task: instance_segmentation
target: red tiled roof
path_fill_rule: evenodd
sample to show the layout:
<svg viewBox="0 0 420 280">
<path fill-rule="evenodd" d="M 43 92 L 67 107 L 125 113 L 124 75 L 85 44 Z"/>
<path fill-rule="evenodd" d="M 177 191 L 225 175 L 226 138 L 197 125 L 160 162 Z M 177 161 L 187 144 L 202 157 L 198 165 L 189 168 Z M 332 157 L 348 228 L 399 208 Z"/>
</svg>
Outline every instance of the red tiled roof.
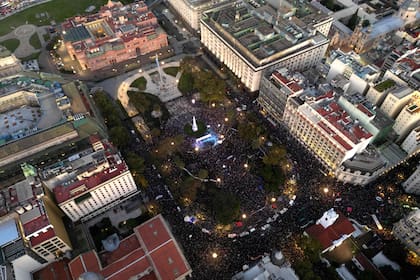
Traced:
<svg viewBox="0 0 420 280">
<path fill-rule="evenodd" d="M 30 242 L 32 246 L 35 246 L 44 242 L 52 238 L 56 235 L 53 228 L 51 226 L 45 233 L 41 233 L 36 237 L 32 236 L 30 239 Z"/>
<path fill-rule="evenodd" d="M 50 225 L 50 223 L 46 214 L 44 214 L 24 224 L 23 226 L 26 237 L 27 236 Z"/>
<path fill-rule="evenodd" d="M 361 111 L 366 115 L 369 117 L 372 117 L 373 116 L 372 112 L 369 111 L 364 105 L 359 103 L 357 106 L 357 108 Z"/>
<path fill-rule="evenodd" d="M 90 271 L 99 273 L 110 280 L 124 280 L 136 275 L 145 275 L 140 280 L 153 280 L 160 279 L 165 280 L 178 279 L 178 277 L 183 276 L 190 272 L 190 268 L 176 242 L 171 235 L 161 215 L 160 214 L 134 229 L 135 233 L 129 237 L 121 241 L 118 249 L 114 252 L 105 254 L 106 262 L 109 264 L 104 268 L 100 265 L 99 260 L 95 252 L 93 251 L 78 256 L 70 262 L 69 267 L 73 279 L 75 279 L 85 272 Z M 156 230 L 159 234 L 154 234 Z M 149 252 L 148 248 L 152 249 Z"/>
<path fill-rule="evenodd" d="M 155 267 L 156 267 L 157 273 L 160 277 L 160 279 L 165 279 L 169 280 L 178 278 L 179 276 L 183 275 L 189 271 L 189 269 L 183 259 L 180 255 L 178 249 L 175 244 L 173 240 L 158 249 L 152 252 L 150 255 Z"/>
<path fill-rule="evenodd" d="M 325 131 L 337 142 L 343 147 L 347 150 L 351 150 L 352 148 L 353 147 L 349 144 L 342 138 L 338 135 L 331 129 L 325 124 L 322 122 L 318 122 L 318 126 L 319 126 Z"/>
<path fill-rule="evenodd" d="M 292 82 L 287 85 L 293 92 L 297 92 L 303 89 L 295 82 Z"/>
<path fill-rule="evenodd" d="M 112 179 L 113 178 L 118 176 L 128 170 L 127 165 L 123 162 L 107 169 L 88 178 L 74 182 L 74 183 L 68 186 L 59 186 L 55 187 L 53 191 L 57 201 L 59 204 L 72 198 L 81 195 L 87 191 L 82 191 L 78 193 L 72 195 L 70 191 L 83 185 L 85 185 L 88 190 L 93 188 Z M 110 172 L 110 170 L 116 169 L 116 170 Z"/>
<path fill-rule="evenodd" d="M 66 259 L 58 261 L 52 263 L 33 273 L 33 279 L 37 280 L 38 279 L 44 280 L 45 279 L 53 279 L 68 280 L 72 280 L 72 278 L 68 270 L 68 261 L 69 260 Z"/>
<path fill-rule="evenodd" d="M 339 216 L 335 222 L 329 227 L 325 228 L 320 224 L 316 224 L 311 226 L 305 230 L 308 235 L 315 239 L 319 241 L 324 249 L 328 248 L 333 245 L 333 241 L 338 240 L 342 235 L 346 234 L 348 235 L 354 232 L 355 230 L 353 226 L 347 218 L 341 213 L 337 212 Z"/>
</svg>

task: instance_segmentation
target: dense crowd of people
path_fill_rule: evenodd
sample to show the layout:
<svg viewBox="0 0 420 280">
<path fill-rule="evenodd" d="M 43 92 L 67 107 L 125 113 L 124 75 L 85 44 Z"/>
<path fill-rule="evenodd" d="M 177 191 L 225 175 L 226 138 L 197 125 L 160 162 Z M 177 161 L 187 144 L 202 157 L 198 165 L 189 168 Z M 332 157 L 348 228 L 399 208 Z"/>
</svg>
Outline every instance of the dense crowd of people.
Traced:
<svg viewBox="0 0 420 280">
<path fill-rule="evenodd" d="M 268 203 L 267 194 L 261 186 L 263 182 L 252 170 L 253 166 L 262 156 L 258 150 L 254 150 L 231 128 L 224 122 L 225 110 L 222 106 L 210 107 L 193 104 L 184 97 L 173 103 L 172 117 L 166 124 L 163 137 L 177 135 L 183 132 L 185 124 L 191 121 L 193 116 L 209 125 L 219 135 L 225 135 L 223 143 L 203 151 L 194 151 L 192 142 L 185 141 L 183 158 L 189 171 L 196 175 L 200 169 L 207 169 L 211 178 L 221 178 L 218 187 L 235 194 L 241 203 L 241 211 L 247 214 L 239 226 L 233 223 L 230 231 L 218 235 L 214 231 L 215 224 L 210 216 L 206 222 L 188 223 L 184 221 L 185 215 L 193 215 L 195 211 L 200 211 L 201 204 L 194 204 L 189 207 L 182 207 L 157 175 L 158 169 L 148 168 L 146 172 L 151 180 L 147 191 L 149 198 L 164 194 L 164 199 L 160 200 L 162 213 L 169 222 L 176 237 L 181 244 L 186 256 L 192 267 L 194 279 L 230 279 L 232 275 L 241 270 L 243 265 L 255 263 L 263 254 L 279 248 L 292 263 L 298 260 L 299 256 L 294 248 L 294 240 L 303 232 L 304 228 L 319 219 L 325 211 L 333 207 L 350 217 L 375 230 L 375 224 L 370 214 L 376 214 L 380 221 L 387 221 L 384 226 L 389 229 L 402 213 L 401 206 L 396 199 L 403 194 L 397 186 L 393 185 L 396 170 L 380 178 L 383 184 L 374 183 L 364 187 L 348 185 L 337 182 L 333 177 L 327 175 L 320 163 L 295 139 L 289 134 L 286 128 L 280 126 L 270 129 L 270 140 L 286 146 L 288 161 L 292 165 L 286 178 L 294 178 L 296 192 L 293 206 L 288 205 L 290 197 L 284 195 L 287 185 L 280 186 L 278 200 L 274 203 Z M 257 110 L 255 103 L 240 100 L 253 110 Z M 288 206 L 288 211 L 279 214 L 279 210 Z M 170 180 L 180 178 L 172 174 Z M 228 237 L 229 232 L 237 234 Z M 203 232 L 204 227 L 211 232 Z M 272 125 L 267 121 L 266 126 Z"/>
</svg>

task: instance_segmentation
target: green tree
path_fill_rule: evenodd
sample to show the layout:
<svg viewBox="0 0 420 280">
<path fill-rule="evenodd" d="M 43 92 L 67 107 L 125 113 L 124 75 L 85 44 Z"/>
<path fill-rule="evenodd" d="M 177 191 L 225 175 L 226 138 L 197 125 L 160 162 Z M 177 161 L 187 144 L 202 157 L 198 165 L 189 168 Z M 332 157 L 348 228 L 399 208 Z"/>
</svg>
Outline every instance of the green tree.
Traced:
<svg viewBox="0 0 420 280">
<path fill-rule="evenodd" d="M 284 179 L 285 181 L 284 175 L 280 167 L 272 165 L 265 165 L 258 170 L 258 174 L 263 178 L 264 182 L 264 188 L 267 190 L 265 191 L 277 193 L 279 192 L 279 186 L 284 184 Z"/>
<path fill-rule="evenodd" d="M 285 158 L 286 158 L 287 152 L 284 146 L 274 145 L 269 149 L 269 150 L 267 154 L 263 157 L 263 160 L 264 164 L 269 165 L 278 165 L 278 167 Z"/>
<path fill-rule="evenodd" d="M 122 126 L 115 126 L 117 127 L 112 127 L 109 131 L 109 135 L 113 144 L 117 146 L 120 150 L 121 149 L 125 148 L 128 144 L 129 139 L 129 135 L 126 129 Z"/>
<path fill-rule="evenodd" d="M 232 222 L 235 218 L 239 216 L 240 208 L 240 204 L 238 199 L 232 194 L 228 192 L 224 191 L 217 190 L 213 195 L 211 205 L 211 207 L 217 221 L 222 224 L 228 224 Z"/>
<path fill-rule="evenodd" d="M 304 251 L 306 256 L 309 258 L 310 262 L 315 263 L 317 263 L 320 259 L 320 254 L 322 250 L 322 246 L 320 242 L 310 237 L 308 237 L 303 235 L 299 237 L 298 243 L 299 247 Z"/>
<path fill-rule="evenodd" d="M 190 199 L 192 201 L 196 201 L 197 191 L 201 184 L 201 182 L 191 177 L 188 177 L 188 178 L 184 180 L 180 189 L 181 195 L 182 197 Z"/>
<path fill-rule="evenodd" d="M 370 21 L 368 20 L 363 20 L 362 24 L 362 28 L 363 26 L 364 28 L 369 26 L 370 25 Z"/>
<path fill-rule="evenodd" d="M 208 171 L 205 169 L 200 169 L 198 173 L 198 176 L 196 176 L 202 179 L 206 179 L 208 176 Z"/>
</svg>

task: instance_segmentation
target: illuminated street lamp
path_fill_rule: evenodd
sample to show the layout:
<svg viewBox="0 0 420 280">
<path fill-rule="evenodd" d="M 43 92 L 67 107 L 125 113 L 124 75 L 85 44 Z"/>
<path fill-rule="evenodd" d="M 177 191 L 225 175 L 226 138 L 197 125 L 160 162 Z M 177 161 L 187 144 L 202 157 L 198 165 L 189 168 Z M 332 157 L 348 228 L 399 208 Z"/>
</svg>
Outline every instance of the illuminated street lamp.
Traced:
<svg viewBox="0 0 420 280">
<path fill-rule="evenodd" d="M 173 142 L 170 143 L 173 147 L 175 143 Z"/>
<path fill-rule="evenodd" d="M 221 178 L 217 178 L 216 180 L 218 184 L 219 183 L 221 182 Z"/>
<path fill-rule="evenodd" d="M 276 202 L 276 198 L 274 197 L 272 197 L 271 200 L 272 203 Z"/>
<path fill-rule="evenodd" d="M 246 162 L 244 165 L 244 169 L 245 167 L 247 169 L 249 166 Z"/>
<path fill-rule="evenodd" d="M 212 253 L 212 258 L 215 259 L 218 257 L 218 254 L 215 252 Z"/>
<path fill-rule="evenodd" d="M 193 99 L 191 100 L 192 104 L 195 104 L 197 102 L 195 101 L 197 100 Z"/>
<path fill-rule="evenodd" d="M 197 153 L 199 151 L 199 147 L 196 146 L 194 149 Z"/>
<path fill-rule="evenodd" d="M 241 219 L 246 219 L 247 217 L 248 216 L 244 213 L 244 215 L 243 213 L 241 217 L 243 218 Z"/>
<path fill-rule="evenodd" d="M 227 117 L 223 119 L 225 120 L 223 121 L 228 122 L 229 119 Z"/>
<path fill-rule="evenodd" d="M 329 191 L 329 190 L 326 186 L 324 189 L 323 187 L 323 191 L 326 195 Z"/>
<path fill-rule="evenodd" d="M 217 104 L 213 103 L 210 105 L 214 108 L 216 105 Z"/>
</svg>

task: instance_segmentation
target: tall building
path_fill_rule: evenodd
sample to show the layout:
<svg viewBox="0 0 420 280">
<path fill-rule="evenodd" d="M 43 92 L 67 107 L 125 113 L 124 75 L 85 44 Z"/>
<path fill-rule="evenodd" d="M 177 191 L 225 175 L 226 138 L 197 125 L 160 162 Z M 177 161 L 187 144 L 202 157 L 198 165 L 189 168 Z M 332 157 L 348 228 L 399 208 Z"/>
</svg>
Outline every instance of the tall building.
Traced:
<svg viewBox="0 0 420 280">
<path fill-rule="evenodd" d="M 403 189 L 404 187 L 405 192 L 415 194 L 417 195 L 420 194 L 420 165 L 418 165 L 415 171 L 410 176 L 407 180 L 402 183 Z"/>
<path fill-rule="evenodd" d="M 354 53 L 345 53 L 339 50 L 335 50 L 337 51 L 332 51 L 331 57 L 333 60 L 330 66 L 329 72 L 327 76 L 327 81 L 332 82 L 338 75 L 342 75 L 348 82 L 348 86 L 343 90 L 346 92 L 356 92 L 364 94 L 368 88 L 368 84 L 374 81 L 378 78 L 380 74 L 379 69 L 371 65 L 363 65 L 362 61 L 358 55 Z"/>
<path fill-rule="evenodd" d="M 40 179 L 35 168 L 27 164 L 21 165 L 24 176 L 23 179 L 21 174 L 2 181 L 2 188 L 0 191 L 1 202 L 0 215 L 0 232 L 3 237 L 0 241 L 0 246 L 4 257 L 0 261 L 5 266 L 8 276 L 4 279 L 14 279 L 10 277 L 14 272 L 16 279 L 31 279 L 30 272 L 41 267 L 44 263 L 53 261 L 67 252 L 72 250 L 71 244 L 67 233 L 61 218 L 63 214 L 44 192 Z"/>
<path fill-rule="evenodd" d="M 413 96 L 414 95 L 419 93 L 406 86 L 401 86 L 393 89 L 389 91 L 382 104 L 379 108 L 389 117 L 395 119 L 401 111 L 405 105 L 409 103 Z"/>
<path fill-rule="evenodd" d="M 282 121 L 283 115 L 287 100 L 291 95 L 302 93 L 303 89 L 300 84 L 301 84 L 305 81 L 305 77 L 301 74 L 297 73 L 289 73 L 286 68 L 283 68 L 263 76 L 260 87 L 259 94 L 257 101 L 262 108 L 264 112 L 268 114 L 276 123 L 280 123 Z"/>
<path fill-rule="evenodd" d="M 412 130 L 409 134 L 404 140 L 401 145 L 402 149 L 408 153 L 408 154 L 412 154 L 417 152 L 420 151 L 420 126 L 417 126 L 416 128 Z"/>
<path fill-rule="evenodd" d="M 301 95 L 289 97 L 283 116 L 283 121 L 288 128 L 291 134 L 303 144 L 328 168 L 332 171 L 336 170 L 342 162 L 364 151 L 369 143 L 373 140 L 373 135 L 366 130 L 357 120 L 352 119 L 348 112 L 343 109 L 337 102 L 336 94 L 332 90 L 316 91 L 306 91 Z"/>
<path fill-rule="evenodd" d="M 86 150 L 81 151 L 59 162 L 45 168 L 42 172 L 43 180 L 46 185 L 54 194 L 56 202 L 60 208 L 72 221 L 87 220 L 97 215 L 106 211 L 114 206 L 138 193 L 137 187 L 130 171 L 118 152 L 114 148 L 111 144 L 92 135 L 90 139 L 92 147 Z"/>
<path fill-rule="evenodd" d="M 115 64 L 147 54 L 168 46 L 167 36 L 165 32 L 159 27 L 157 19 L 143 1 L 137 1 L 125 6 L 120 2 L 113 2 L 110 0 L 105 6 L 101 7 L 98 13 L 84 16 L 78 16 L 68 19 L 62 23 L 62 29 L 64 44 L 70 57 L 78 61 L 83 69 L 87 69 L 94 71 L 106 67 L 111 67 Z"/>
<path fill-rule="evenodd" d="M 420 255 L 420 210 L 416 210 L 411 212 L 404 218 L 394 224 L 393 231 L 393 235 L 398 239 L 406 246 L 413 251 L 418 255 Z"/>
<path fill-rule="evenodd" d="M 420 59 L 419 61 L 420 48 L 411 48 L 404 51 L 399 58 L 395 61 L 393 66 L 388 70 L 393 73 L 403 80 L 408 83 L 409 86 L 415 89 L 420 89 Z"/>
<path fill-rule="evenodd" d="M 192 271 L 179 245 L 173 236 L 166 222 L 160 214 L 152 218 L 134 229 L 135 233 L 120 241 L 117 247 L 112 251 L 98 253 L 94 251 L 90 251 L 80 255 L 73 259 L 69 264 L 69 271 L 74 279 L 79 279 L 83 275 L 95 273 L 107 279 L 147 279 L 170 280 L 182 280 L 191 275 Z"/>
<path fill-rule="evenodd" d="M 37 253 L 41 257 L 48 261 L 53 261 L 72 249 L 71 243 L 62 220 L 63 213 L 58 209 L 54 202 L 50 200 L 48 196 L 44 196 L 42 199 L 38 200 L 37 204 L 22 209 L 22 214 L 19 215 L 19 219 L 23 229 L 25 239 L 29 242 L 31 249 Z"/>
<path fill-rule="evenodd" d="M 230 69 L 251 92 L 259 89 L 261 79 L 264 71 L 271 72 L 279 68 L 285 67 L 292 71 L 298 69 L 306 69 L 316 65 L 321 61 L 328 47 L 329 41 L 327 37 L 333 19 L 307 4 L 300 2 L 294 2 L 300 7 L 295 7 L 286 1 L 282 1 L 281 7 L 277 10 L 268 5 L 254 7 L 245 2 L 235 2 L 229 5 L 209 10 L 205 12 L 200 22 L 201 41 L 207 50 Z"/>
<path fill-rule="evenodd" d="M 420 93 L 416 92 L 412 97 L 408 104 L 404 106 L 404 107 L 398 115 L 395 121 L 393 128 L 396 133 L 400 136 L 399 139 L 400 140 L 404 139 L 410 132 L 420 124 Z"/>
<path fill-rule="evenodd" d="M 223 0 L 167 0 L 170 5 L 177 13 L 188 25 L 190 27 L 196 31 L 199 31 L 200 27 L 200 21 L 203 12 L 216 6 L 227 2 L 229 1 Z"/>
</svg>

